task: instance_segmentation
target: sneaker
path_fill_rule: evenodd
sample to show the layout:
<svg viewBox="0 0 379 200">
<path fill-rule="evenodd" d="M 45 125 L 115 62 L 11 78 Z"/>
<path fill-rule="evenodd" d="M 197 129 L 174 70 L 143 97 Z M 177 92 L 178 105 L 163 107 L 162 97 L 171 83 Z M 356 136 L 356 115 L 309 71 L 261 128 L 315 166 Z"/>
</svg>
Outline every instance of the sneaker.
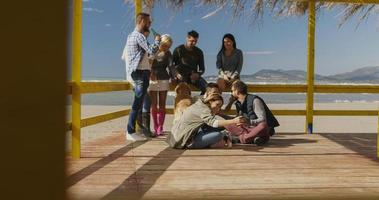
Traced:
<svg viewBox="0 0 379 200">
<path fill-rule="evenodd" d="M 261 137 L 258 137 L 254 138 L 253 144 L 256 144 L 257 146 L 261 146 L 265 145 L 268 141 L 268 139 Z"/>
<path fill-rule="evenodd" d="M 132 134 L 127 133 L 126 136 L 126 140 L 131 141 L 146 141 L 147 139 L 147 138 L 139 134 L 134 133 Z"/>
</svg>

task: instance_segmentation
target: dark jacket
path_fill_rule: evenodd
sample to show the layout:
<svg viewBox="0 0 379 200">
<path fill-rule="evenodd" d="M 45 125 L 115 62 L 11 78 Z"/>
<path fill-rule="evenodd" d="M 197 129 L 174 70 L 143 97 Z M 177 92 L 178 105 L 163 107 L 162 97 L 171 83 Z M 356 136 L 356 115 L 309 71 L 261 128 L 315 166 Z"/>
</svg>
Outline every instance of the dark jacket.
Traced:
<svg viewBox="0 0 379 200">
<path fill-rule="evenodd" d="M 190 76 L 192 72 L 196 72 L 200 74 L 201 75 L 205 72 L 204 61 L 204 56 L 202 50 L 195 46 L 191 51 L 187 50 L 184 45 L 179 45 L 173 52 L 173 64 L 178 72 L 183 76 Z"/>
<path fill-rule="evenodd" d="M 259 99 L 262 103 L 263 105 L 266 118 L 265 120 L 268 126 L 272 128 L 276 127 L 280 125 L 279 123 L 271 111 L 266 104 L 263 99 L 256 95 L 251 94 L 247 94 L 245 101 L 241 104 L 238 100 L 235 104 L 236 108 L 238 114 L 243 116 L 250 120 L 251 121 L 258 119 L 257 118 L 256 112 L 254 106 L 254 101 L 255 99 Z"/>
</svg>

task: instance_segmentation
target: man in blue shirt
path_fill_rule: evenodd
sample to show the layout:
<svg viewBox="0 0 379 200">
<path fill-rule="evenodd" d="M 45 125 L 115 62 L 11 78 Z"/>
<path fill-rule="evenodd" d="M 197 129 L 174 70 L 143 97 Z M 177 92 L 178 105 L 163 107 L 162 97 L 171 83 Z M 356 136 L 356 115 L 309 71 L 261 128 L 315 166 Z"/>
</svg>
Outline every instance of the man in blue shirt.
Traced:
<svg viewBox="0 0 379 200">
<path fill-rule="evenodd" d="M 127 129 L 126 139 L 132 141 L 143 141 L 147 139 L 144 136 L 136 134 L 136 122 L 138 114 L 142 108 L 144 98 L 147 93 L 147 89 L 149 85 L 149 81 L 151 66 L 147 60 L 149 55 L 153 55 L 158 51 L 159 47 L 160 39 L 160 35 L 156 35 L 154 44 L 150 45 L 148 44 L 147 39 L 143 33 L 149 30 L 151 23 L 150 15 L 146 13 L 139 13 L 136 17 L 136 26 L 133 32 L 129 34 L 127 40 L 125 50 L 126 55 L 122 56 L 125 58 L 126 66 L 127 73 L 130 74 L 132 80 L 131 81 L 134 87 L 134 99 L 131 110 L 129 114 L 129 118 L 128 122 Z"/>
</svg>

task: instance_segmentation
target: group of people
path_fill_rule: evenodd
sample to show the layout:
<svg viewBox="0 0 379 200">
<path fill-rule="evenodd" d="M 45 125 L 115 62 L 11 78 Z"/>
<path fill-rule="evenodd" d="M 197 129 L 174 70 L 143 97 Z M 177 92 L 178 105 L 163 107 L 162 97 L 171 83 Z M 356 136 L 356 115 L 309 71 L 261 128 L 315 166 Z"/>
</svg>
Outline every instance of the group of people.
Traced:
<svg viewBox="0 0 379 200">
<path fill-rule="evenodd" d="M 186 109 L 180 117 L 174 124 L 171 132 L 167 137 L 168 144 L 174 148 L 202 148 L 216 146 L 230 146 L 231 142 L 250 143 L 261 145 L 267 142 L 269 138 L 274 132 L 274 127 L 279 125 L 277 121 L 261 98 L 247 93 L 247 86 L 239 78 L 243 63 L 243 55 L 241 50 L 237 49 L 235 39 L 232 34 L 225 34 L 222 40 L 221 48 L 217 55 L 216 67 L 219 71 L 217 83 L 207 83 L 202 75 L 205 71 L 203 51 L 196 46 L 200 34 L 193 30 L 188 32 L 185 44 L 177 46 L 171 55 L 169 48 L 173 45 L 173 41 L 169 34 L 161 35 L 154 33 L 154 41 L 151 45 L 147 39 L 150 33 L 151 20 L 148 13 L 139 13 L 136 17 L 136 26 L 133 32 L 129 34 L 122 58 L 126 61 L 127 77 L 134 87 L 134 99 L 128 121 L 126 139 L 133 141 L 142 141 L 149 137 L 160 136 L 163 132 L 163 125 L 165 120 L 166 100 L 170 82 L 175 83 L 185 82 L 199 89 L 202 96 Z M 230 87 L 232 91 L 232 100 L 235 104 L 238 116 L 233 118 L 223 114 L 221 108 L 224 102 L 221 93 Z M 144 134 L 136 134 L 136 124 Z M 153 131 L 150 130 L 150 115 L 153 120 Z"/>
</svg>

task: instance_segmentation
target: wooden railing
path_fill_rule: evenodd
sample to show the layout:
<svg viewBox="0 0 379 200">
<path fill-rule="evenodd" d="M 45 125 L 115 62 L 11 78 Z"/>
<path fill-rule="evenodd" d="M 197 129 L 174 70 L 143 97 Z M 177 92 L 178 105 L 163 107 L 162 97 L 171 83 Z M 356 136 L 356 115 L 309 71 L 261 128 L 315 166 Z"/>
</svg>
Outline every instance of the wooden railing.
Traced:
<svg viewBox="0 0 379 200">
<path fill-rule="evenodd" d="M 314 88 L 315 93 L 362 93 L 379 94 L 379 85 L 315 85 Z M 127 90 L 131 90 L 131 85 L 127 82 L 81 82 L 81 86 L 80 88 L 81 94 L 96 93 Z M 280 85 L 276 84 L 264 85 L 250 85 L 248 87 L 248 92 L 261 93 L 261 92 L 268 93 L 306 93 L 307 89 L 307 85 Z M 313 115 L 318 116 L 378 116 L 379 111 L 371 110 L 313 110 Z M 107 121 L 125 116 L 129 114 L 129 108 L 124 110 L 118 111 L 82 119 L 80 125 L 84 127 Z M 272 110 L 275 115 L 298 116 L 305 116 L 307 111 L 308 110 L 293 110 L 282 109 L 278 110 Z M 72 83 L 69 83 L 67 90 L 70 96 L 72 89 Z M 173 108 L 169 108 L 165 111 L 169 114 L 173 114 Z M 71 121 L 67 125 L 67 131 L 71 130 Z M 226 114 L 236 114 L 233 109 Z M 170 90 L 174 89 L 171 84 Z M 72 115 L 78 114 L 73 112 Z"/>
</svg>

